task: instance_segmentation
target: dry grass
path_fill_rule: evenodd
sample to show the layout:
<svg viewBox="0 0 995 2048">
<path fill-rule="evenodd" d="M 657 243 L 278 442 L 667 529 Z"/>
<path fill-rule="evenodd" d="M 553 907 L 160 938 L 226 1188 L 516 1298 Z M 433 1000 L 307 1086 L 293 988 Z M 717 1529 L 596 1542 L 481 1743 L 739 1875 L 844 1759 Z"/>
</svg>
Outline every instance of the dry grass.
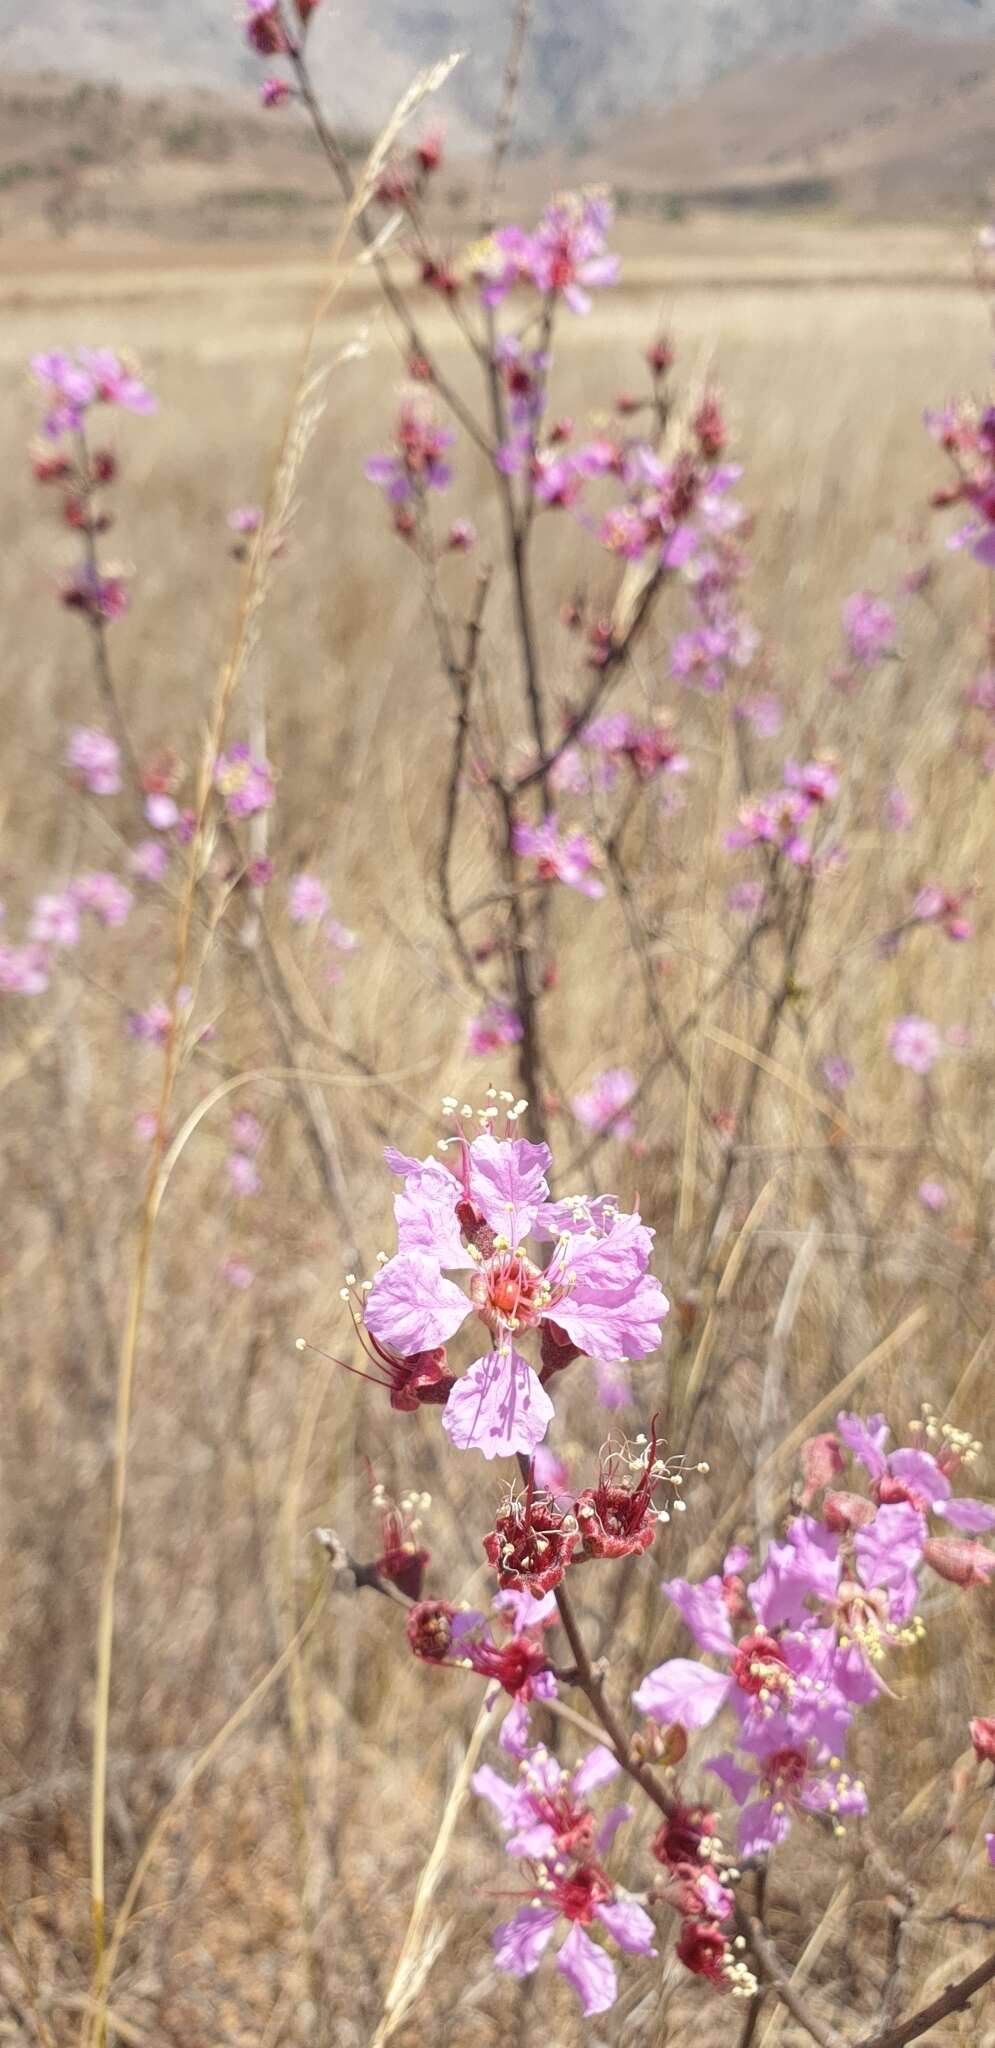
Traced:
<svg viewBox="0 0 995 2048">
<path fill-rule="evenodd" d="M 904 614 L 901 661 L 848 701 L 825 692 L 842 597 L 855 587 L 887 588 L 930 548 L 922 509 L 934 472 L 919 420 L 923 404 L 983 380 L 989 333 L 968 293 L 877 284 L 861 238 L 867 280 L 846 290 L 751 288 L 740 247 L 726 254 L 737 287 L 718 293 L 658 272 L 566 336 L 559 403 L 579 417 L 635 378 L 639 346 L 662 318 L 691 381 L 713 371 L 726 387 L 758 523 L 753 597 L 797 739 L 835 747 L 845 765 L 850 865 L 825 888 L 802 966 L 803 999 L 785 1021 L 717 1253 L 741 1260 L 709 1333 L 704 1398 L 682 1447 L 713 1466 L 666 1539 L 668 1567 L 716 1565 L 722 1517 L 748 1538 L 755 1513 L 778 1514 L 790 1473 L 776 1464 L 757 1493 L 753 1472 L 843 1378 L 900 1424 L 926 1396 L 983 1436 L 991 1423 L 992 901 L 982 893 L 971 947 L 922 932 L 888 964 L 866 946 L 907 904 L 909 875 L 986 881 L 993 857 L 991 790 L 952 745 L 962 689 L 979 666 L 976 576 L 938 549 L 939 579 Z M 427 1150 L 443 1092 L 481 1089 L 460 1048 L 467 1011 L 432 895 L 448 700 L 434 660 L 414 564 L 388 536 L 361 458 L 385 439 L 397 361 L 376 317 L 367 355 L 339 371 L 302 480 L 300 508 L 255 655 L 282 784 L 273 837 L 281 872 L 319 866 L 364 949 L 330 991 L 306 942 L 277 916 L 275 934 L 299 1015 L 294 1060 L 316 1070 L 348 1191 L 349 1245 L 321 1190 L 286 1081 L 250 1079 L 203 1119 L 179 1160 L 162 1209 L 136 1393 L 111 1721 L 109 1899 L 116 1904 L 157 1811 L 307 1614 L 321 1574 L 309 1531 L 333 1523 L 361 1554 L 375 1546 L 361 1458 L 391 1487 L 430 1487 L 434 1588 L 481 1599 L 478 1524 L 498 1478 L 444 1460 L 434 1416 L 388 1419 L 370 1389 L 293 1349 L 299 1330 L 336 1349 L 349 1343 L 337 1288 L 354 1243 L 369 1261 L 391 1229 L 380 1142 Z M 124 1012 L 163 995 L 175 905 L 164 897 L 88 950 L 47 1007 L 5 1007 L 0 1048 L 6 1397 L 0 1869 L 23 1967 L 0 1945 L 1 2040 L 78 2037 L 90 1980 L 86 1814 L 93 1645 L 112 1446 L 113 1365 L 144 1163 L 131 1124 L 157 1093 L 157 1058 L 124 1035 Z M 110 1997 L 121 2040 L 193 2048 L 366 2043 L 375 2032 L 422 1871 L 471 1735 L 479 1700 L 461 1678 L 408 1666 L 387 1603 L 333 1597 L 281 1682 L 178 1809 L 151 1869 Z M 127 427 L 117 553 L 135 562 L 135 607 L 113 634 L 118 675 L 141 750 L 176 742 L 192 765 L 237 597 L 223 515 L 260 491 L 304 318 L 310 279 L 290 266 L 242 274 L 190 265 L 161 275 L 42 276 L 10 286 L 0 345 L 8 381 L 33 347 L 101 339 L 137 348 L 162 397 L 159 419 Z M 82 808 L 57 770 L 67 725 L 97 716 L 80 628 L 51 599 L 61 534 L 24 472 L 31 396 L 8 407 L 0 520 L 7 641 L 0 889 L 11 910 L 73 866 L 116 864 L 127 807 Z M 861 1767 L 881 1787 L 893 1854 L 942 1901 L 973 1900 L 979 1823 L 944 1839 L 948 1772 L 964 1749 L 966 1714 L 990 1710 L 991 1600 L 930 1593 L 927 1636 L 861 1734 Z M 434 1901 L 435 1961 L 395 2040 L 466 2047 L 582 2038 L 569 1992 L 547 1976 L 523 1990 L 490 1974 L 487 1941 L 500 1862 L 484 1822 L 464 1814 Z M 721 910 L 731 864 L 700 850 L 736 807 L 721 711 L 698 702 L 677 707 L 696 775 L 684 816 L 645 826 L 640 897 L 668 1006 L 680 1018 L 733 944 Z M 603 1065 L 645 1065 L 654 1048 L 623 919 L 611 902 L 567 910 L 549 1037 L 560 1098 Z M 796 1840 L 772 1878 L 772 1928 L 794 1959 L 833 1895 L 837 1914 L 806 1964 L 832 2011 L 873 2014 L 885 1934 L 880 1882 L 852 1842 L 831 1853 Z M 600 1159 L 598 1178 L 643 1201 L 669 1292 L 681 1299 L 708 1204 L 709 1134 L 686 1146 L 687 1094 L 672 1073 L 647 1098 L 644 1155 Z M 216 1034 L 181 1082 L 184 1112 L 220 1080 L 286 1066 L 245 956 L 216 948 L 204 987 Z M 667 1960 L 628 1967 L 621 2005 L 585 2038 L 624 2045 L 731 2040 L 728 2008 L 705 2004 Z M 757 993 L 734 983 L 699 1044 L 705 1107 L 735 1106 L 762 1014 Z M 925 1098 L 884 1054 L 884 1025 L 905 1009 L 972 1029 L 976 1051 L 949 1055 Z M 575 656 L 554 612 L 580 572 L 607 593 L 607 573 L 568 527 L 549 527 L 544 661 L 566 690 Z M 232 1214 L 222 1162 L 231 1100 L 252 1103 L 266 1124 L 262 1197 Z M 982 1953 L 983 1933 L 933 1925 L 912 1931 L 904 1956 L 908 1996 Z M 658 1603 L 636 1599 L 613 1642 L 621 1683 L 679 1637 Z M 639 1376 L 640 1410 L 677 1409 L 702 1331 L 682 1358 L 675 1316 L 662 1355 Z M 621 696 L 672 702 L 664 662 L 669 605 Z M 506 723 L 516 717 L 499 591 L 488 619 L 485 671 Z M 603 1433 L 579 1382 L 566 1389 L 562 1444 L 579 1461 Z M 844 1125 L 825 1111 L 819 1060 L 843 1049 L 858 1070 Z M 897 778 L 921 808 L 915 839 L 881 834 L 877 793 Z M 474 894 L 482 844 L 471 812 L 457 870 L 457 901 Z M 946 1216 L 925 1221 L 914 1188 L 928 1169 L 952 1189 Z M 218 1267 L 237 1244 L 257 1268 L 251 1292 L 232 1296 Z M 936 2033 L 943 2043 L 984 2042 L 992 2007 Z M 456 495 L 488 535 L 478 470 L 468 463 Z M 357 301 L 329 324 L 329 353 L 367 316 Z M 587 1595 L 594 1638 L 614 1588 L 596 1579 Z M 768 2015 L 758 2037 L 794 2046 L 798 2031 Z M 911 1318 L 909 1333 L 857 1375 L 854 1368 Z M 577 1147 L 567 1116 L 556 1130 L 561 1160 Z M 469 604 L 472 568 L 446 569 Z"/>
</svg>

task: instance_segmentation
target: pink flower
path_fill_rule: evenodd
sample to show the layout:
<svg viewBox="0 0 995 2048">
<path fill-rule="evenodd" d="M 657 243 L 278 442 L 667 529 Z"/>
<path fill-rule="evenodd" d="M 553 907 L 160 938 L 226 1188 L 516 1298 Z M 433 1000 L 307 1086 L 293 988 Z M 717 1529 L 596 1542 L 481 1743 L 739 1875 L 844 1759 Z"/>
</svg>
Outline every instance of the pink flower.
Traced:
<svg viewBox="0 0 995 2048">
<path fill-rule="evenodd" d="M 960 942 L 970 939 L 973 934 L 973 926 L 963 914 L 963 907 L 969 892 L 953 893 L 936 884 L 928 884 L 919 890 L 914 901 L 912 915 L 919 922 L 938 925 L 950 939 Z"/>
<path fill-rule="evenodd" d="M 235 1112 L 231 1119 L 230 1134 L 232 1145 L 239 1150 L 251 1155 L 257 1151 L 262 1141 L 262 1128 L 257 1118 L 248 1110 L 242 1109 Z"/>
<path fill-rule="evenodd" d="M 765 905 L 767 892 L 763 884 L 758 881 L 747 880 L 736 884 L 727 892 L 726 906 L 733 913 L 755 917 L 759 914 Z"/>
<path fill-rule="evenodd" d="M 401 504 L 413 495 L 426 489 L 444 490 L 451 481 L 451 468 L 442 458 L 455 439 L 454 432 L 437 424 L 431 417 L 428 399 L 420 393 L 402 401 L 395 430 L 395 452 L 370 457 L 364 466 L 367 479 L 383 489 L 390 503 Z"/>
<path fill-rule="evenodd" d="M 132 875 L 139 881 L 154 884 L 161 880 L 169 867 L 170 855 L 168 847 L 156 840 L 143 840 L 132 849 L 129 862 Z"/>
<path fill-rule="evenodd" d="M 99 574 L 82 564 L 64 580 L 61 590 L 62 601 L 68 608 L 82 611 L 93 618 L 110 622 L 122 616 L 129 608 L 130 599 L 120 573 Z"/>
<path fill-rule="evenodd" d="M 235 1151 L 229 1154 L 227 1161 L 227 1169 L 233 1194 L 240 1199 L 254 1196 L 260 1192 L 261 1182 L 253 1160 L 241 1152 Z"/>
<path fill-rule="evenodd" d="M 284 79 L 272 77 L 263 81 L 260 87 L 260 100 L 263 107 L 269 109 L 283 106 L 291 97 L 291 87 Z"/>
<path fill-rule="evenodd" d="M 115 403 L 136 414 L 149 414 L 158 409 L 155 398 L 124 359 L 108 348 L 84 349 L 73 358 L 62 351 L 52 351 L 32 357 L 31 367 L 36 379 L 45 389 L 50 409 L 45 421 L 45 431 L 52 438 L 80 428 L 87 408 L 96 402 Z"/>
<path fill-rule="evenodd" d="M 446 544 L 450 551 L 466 554 L 476 546 L 477 540 L 476 530 L 472 522 L 465 518 L 458 518 L 451 523 Z"/>
<path fill-rule="evenodd" d="M 272 766 L 264 759 L 254 757 L 247 743 L 238 743 L 219 757 L 215 765 L 214 785 L 225 800 L 228 815 L 233 818 L 245 818 L 267 809 L 272 805 L 276 793 Z"/>
<path fill-rule="evenodd" d="M 28 939 L 37 944 L 71 948 L 78 943 L 80 932 L 78 904 L 70 891 L 59 894 L 42 894 L 35 899 L 28 929 Z"/>
<path fill-rule="evenodd" d="M 888 829 L 894 831 L 908 831 L 915 823 L 915 810 L 910 800 L 902 790 L 898 784 L 892 784 L 887 794 L 884 807 L 884 821 Z"/>
<path fill-rule="evenodd" d="M 156 831 L 170 831 L 178 824 L 180 817 L 179 807 L 172 796 L 162 791 L 154 791 L 146 796 L 144 805 L 145 815 L 148 822 Z"/>
<path fill-rule="evenodd" d="M 114 795 L 122 788 L 120 750 L 111 736 L 99 728 L 77 727 L 71 733 L 66 753 L 66 761 L 81 786 L 94 795 Z"/>
<path fill-rule="evenodd" d="M 825 1057 L 822 1064 L 823 1075 L 828 1086 L 839 1092 L 846 1090 L 853 1078 L 853 1068 L 840 1054 L 830 1054 Z"/>
<path fill-rule="evenodd" d="M 521 819 L 515 824 L 513 834 L 514 851 L 521 856 L 535 859 L 539 878 L 545 881 L 558 880 L 593 899 L 604 897 L 605 885 L 594 873 L 599 856 L 591 841 L 581 832 L 560 839 L 556 814 L 549 813 L 538 828 Z"/>
<path fill-rule="evenodd" d="M 653 1237 L 636 1215 L 622 1215 L 610 1201 L 549 1203 L 547 1182 L 548 1148 L 514 1138 L 498 1139 L 487 1130 L 471 1141 L 459 1130 L 459 1173 L 453 1174 L 434 1156 L 420 1162 L 390 1150 L 387 1161 L 406 1181 L 395 1201 L 399 1250 L 381 1267 L 365 1303 L 365 1325 L 373 1338 L 405 1358 L 443 1346 L 473 1311 L 489 1331 L 492 1345 L 453 1386 L 442 1421 L 457 1448 L 479 1448 L 486 1457 L 532 1452 L 545 1435 L 554 1408 L 543 1384 L 516 1344 L 531 1331 L 538 1334 L 543 1383 L 577 1357 L 646 1357 L 658 1344 L 668 1304 L 656 1280 L 647 1272 Z M 526 1241 L 535 1235 L 555 1241 L 553 1255 L 543 1268 L 528 1254 Z M 444 1274 L 461 1270 L 472 1275 L 469 1296 Z"/>
<path fill-rule="evenodd" d="M 258 54 L 267 56 L 289 54 L 292 46 L 284 23 L 280 0 L 246 0 L 246 15 L 243 23 L 247 42 Z"/>
<path fill-rule="evenodd" d="M 868 592 L 856 592 L 843 605 L 843 626 L 853 660 L 867 667 L 873 667 L 885 657 L 894 653 L 896 628 L 895 616 L 890 606 Z"/>
<path fill-rule="evenodd" d="M 49 985 L 49 966 L 48 957 L 43 947 L 37 944 L 0 946 L 0 994 L 12 994 L 31 995 L 43 993 Z"/>
<path fill-rule="evenodd" d="M 924 1207 L 934 1213 L 940 1213 L 947 1205 L 949 1199 L 947 1191 L 943 1184 L 934 1180 L 927 1179 L 920 1183 L 918 1190 L 918 1199 Z"/>
<path fill-rule="evenodd" d="M 323 929 L 325 937 L 338 952 L 352 953 L 360 947 L 360 940 L 356 933 L 351 930 L 334 917 L 330 917 L 325 920 Z"/>
<path fill-rule="evenodd" d="M 288 893 L 288 908 L 291 919 L 296 923 L 318 923 L 328 910 L 329 900 L 325 888 L 315 876 L 300 872 L 292 878 Z"/>
<path fill-rule="evenodd" d="M 516 1009 L 500 999 L 495 999 L 487 1008 L 469 1022 L 466 1029 L 466 1052 L 473 1056 L 488 1056 L 505 1046 L 521 1042 L 523 1034 L 522 1021 Z"/>
<path fill-rule="evenodd" d="M 251 1286 L 255 1276 L 252 1267 L 242 1259 L 230 1255 L 224 1261 L 221 1268 L 222 1276 L 231 1287 L 239 1291 L 245 1291 Z"/>
<path fill-rule="evenodd" d="M 611 1131 L 618 1139 L 630 1138 L 634 1129 L 633 1118 L 625 1112 L 638 1087 L 635 1078 L 626 1068 L 607 1070 L 593 1078 L 589 1089 L 571 1097 L 571 1107 L 577 1120 L 589 1130 L 597 1132 Z"/>
<path fill-rule="evenodd" d="M 92 911 L 105 926 L 115 928 L 125 924 L 133 903 L 131 891 L 110 873 L 100 871 L 77 876 L 71 885 L 71 892 L 79 907 Z"/>
<path fill-rule="evenodd" d="M 243 535 L 254 534 L 261 527 L 263 514 L 262 507 L 255 505 L 243 505 L 232 509 L 227 516 L 227 524 L 233 532 Z M 289 88 L 285 88 L 285 96 L 289 96 Z"/>
<path fill-rule="evenodd" d="M 919 1017 L 910 1015 L 895 1020 L 889 1028 L 888 1037 L 889 1048 L 896 1063 L 924 1076 L 929 1073 L 941 1050 L 940 1035 L 931 1023 Z"/>
</svg>

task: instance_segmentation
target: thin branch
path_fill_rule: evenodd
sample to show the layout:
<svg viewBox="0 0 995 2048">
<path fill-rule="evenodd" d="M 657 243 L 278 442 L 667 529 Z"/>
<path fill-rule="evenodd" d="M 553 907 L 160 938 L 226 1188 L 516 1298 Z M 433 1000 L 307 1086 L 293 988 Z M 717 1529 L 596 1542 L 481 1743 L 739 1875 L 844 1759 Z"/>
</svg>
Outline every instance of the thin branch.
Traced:
<svg viewBox="0 0 995 2048">
<path fill-rule="evenodd" d="M 974 1996 L 995 1978 L 995 1953 L 965 1977 L 951 1985 L 929 2005 L 896 2026 L 865 2038 L 857 2048 L 906 2048 L 906 2044 L 918 2039 L 951 2014 L 965 2010 Z"/>
</svg>

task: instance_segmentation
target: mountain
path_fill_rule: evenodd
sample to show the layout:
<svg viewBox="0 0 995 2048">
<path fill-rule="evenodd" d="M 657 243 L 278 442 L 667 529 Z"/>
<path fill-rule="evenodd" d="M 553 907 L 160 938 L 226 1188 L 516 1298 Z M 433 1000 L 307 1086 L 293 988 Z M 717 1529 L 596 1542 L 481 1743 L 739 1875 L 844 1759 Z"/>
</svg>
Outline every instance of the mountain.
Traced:
<svg viewBox="0 0 995 2048">
<path fill-rule="evenodd" d="M 612 127 L 571 175 L 611 181 L 624 203 L 653 212 L 689 202 L 753 210 L 831 204 L 850 214 L 920 217 L 943 210 L 979 215 L 990 202 L 995 171 L 995 37 L 967 42 L 884 28 L 836 51 L 748 67 L 707 87 L 701 94 L 664 112 L 653 108 Z"/>
<path fill-rule="evenodd" d="M 556 139 L 577 151 L 596 151 L 609 125 L 648 107 L 662 111 L 747 66 L 815 57 L 882 29 L 901 29 L 947 40 L 955 49 L 995 33 L 995 0 L 537 0 L 518 116 L 519 140 L 536 150 Z M 133 91 L 185 90 L 251 91 L 262 67 L 246 49 L 234 18 L 233 0 L 48 0 L 31 10 L 20 0 L 0 0 L 0 57 L 4 72 L 58 70 L 73 76 L 117 80 Z M 489 127 L 499 95 L 513 0 L 322 0 L 312 27 L 313 69 L 323 92 L 348 127 L 374 128 L 418 68 L 456 48 L 468 53 L 446 92 L 460 146 Z"/>
</svg>

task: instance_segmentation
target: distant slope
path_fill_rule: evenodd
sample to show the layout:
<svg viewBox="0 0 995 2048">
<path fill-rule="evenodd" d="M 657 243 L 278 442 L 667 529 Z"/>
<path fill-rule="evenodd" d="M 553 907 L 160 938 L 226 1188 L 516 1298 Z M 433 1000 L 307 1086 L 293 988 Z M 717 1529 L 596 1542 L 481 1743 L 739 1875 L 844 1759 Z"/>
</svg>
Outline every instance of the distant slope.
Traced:
<svg viewBox="0 0 995 2048">
<path fill-rule="evenodd" d="M 884 27 L 947 38 L 955 52 L 995 33 L 995 0 L 536 0 L 529 55 L 523 78 L 518 133 L 531 147 L 547 147 L 552 139 L 593 152 L 607 127 L 638 108 L 673 106 L 745 66 L 811 57 Z M 44 0 L 30 8 L 20 0 L 0 0 L 0 63 L 3 72 L 56 68 L 72 75 L 118 79 L 137 91 L 207 88 L 225 92 L 251 89 L 261 69 L 246 49 L 237 24 L 238 0 Z M 513 0 L 323 0 L 313 26 L 314 69 L 323 89 L 349 126 L 373 127 L 419 66 L 456 48 L 468 53 L 447 94 L 461 145 L 488 129 L 498 101 Z"/>
<path fill-rule="evenodd" d="M 913 217 L 934 210 L 981 211 L 995 184 L 995 37 L 972 43 L 923 37 L 892 28 L 826 54 L 751 67 L 714 84 L 694 100 L 664 111 L 648 111 L 608 131 L 598 149 L 586 155 L 581 167 L 585 176 L 606 178 L 634 195 L 723 196 L 732 204 L 776 204 L 779 196 L 805 203 L 806 190 L 849 211 Z"/>
</svg>

